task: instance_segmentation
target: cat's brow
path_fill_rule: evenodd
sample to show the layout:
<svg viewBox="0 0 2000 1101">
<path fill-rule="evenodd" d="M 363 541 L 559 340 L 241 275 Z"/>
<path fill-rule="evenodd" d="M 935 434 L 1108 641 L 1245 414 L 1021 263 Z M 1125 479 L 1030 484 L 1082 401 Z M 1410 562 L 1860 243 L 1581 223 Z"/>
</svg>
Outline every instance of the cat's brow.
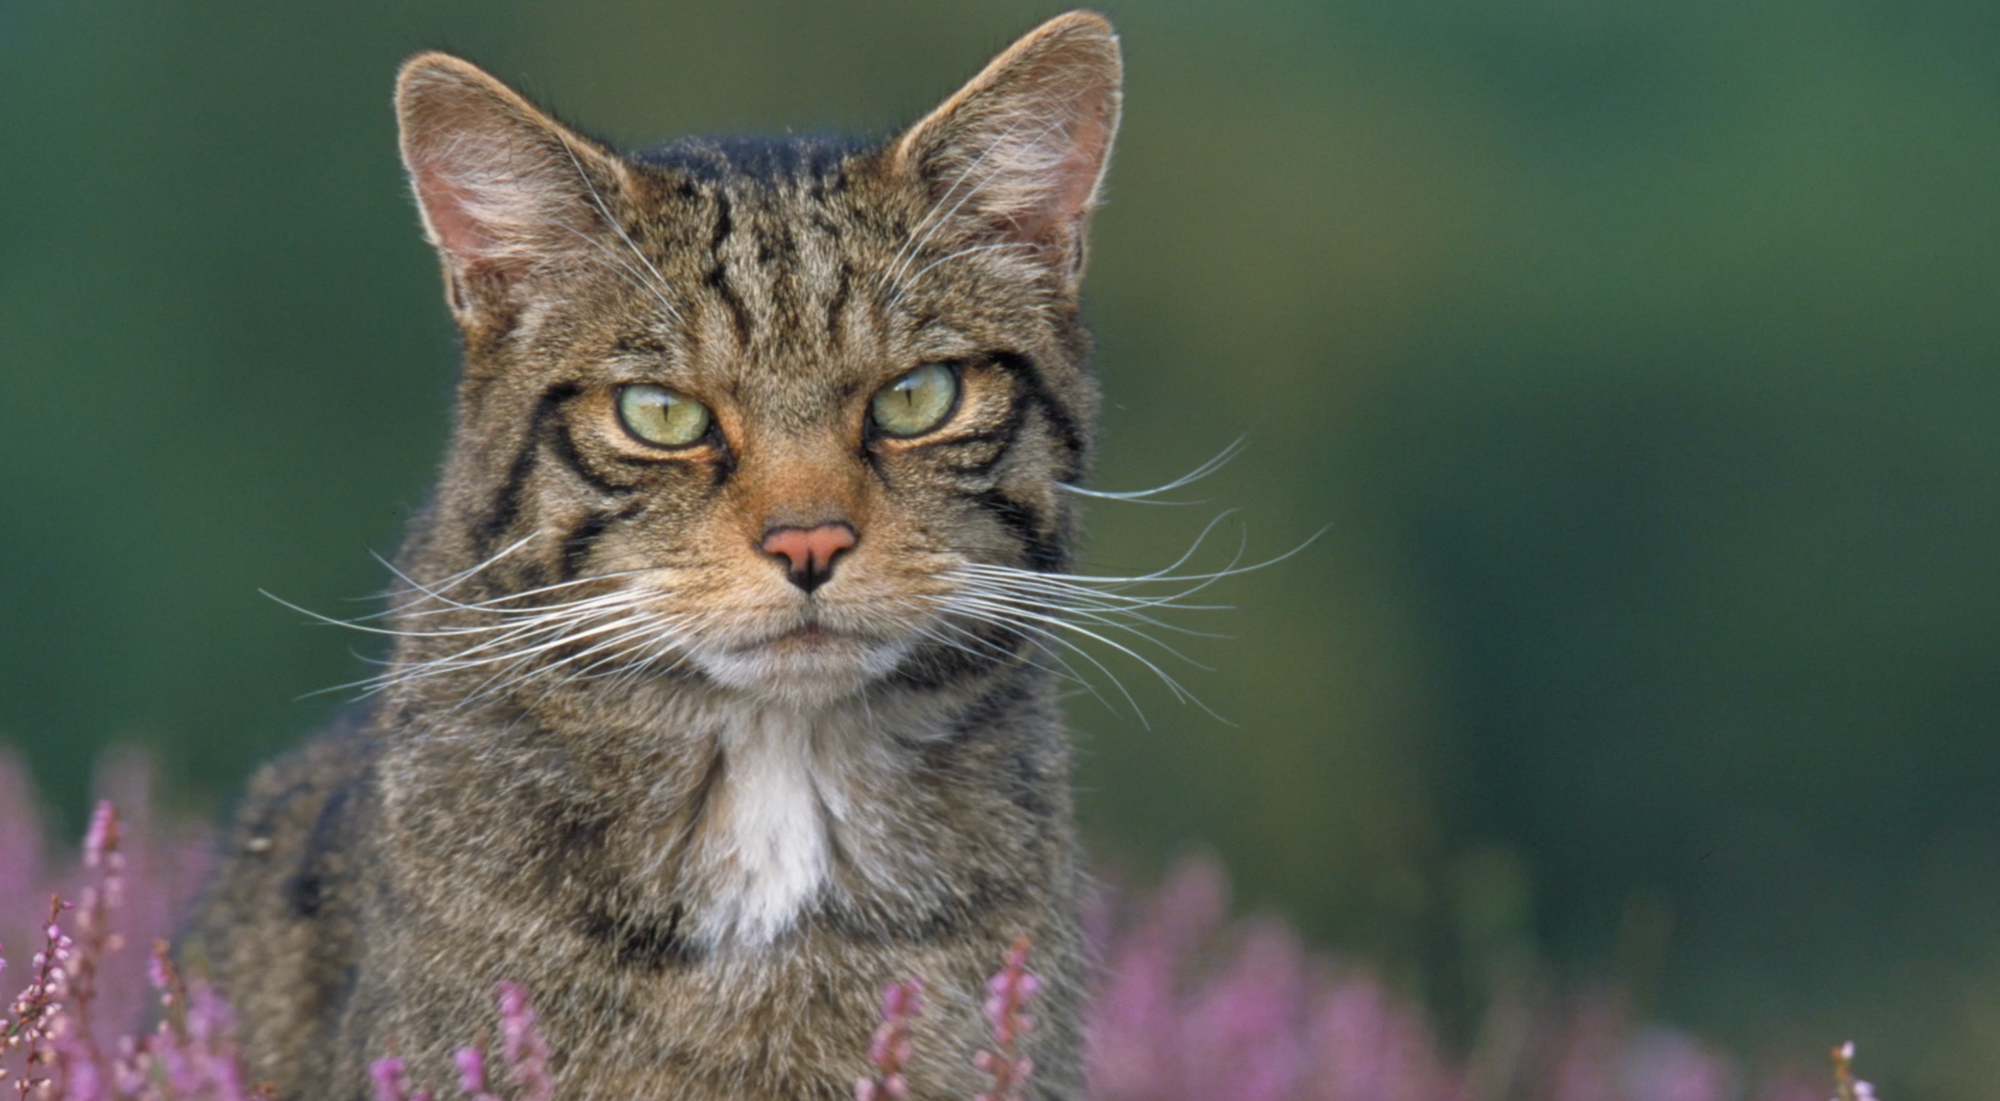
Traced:
<svg viewBox="0 0 2000 1101">
<path fill-rule="evenodd" d="M 653 278 L 647 285 L 670 319 L 680 321 L 680 312 L 669 297 L 670 285 L 659 269 L 634 242 L 619 219 L 614 218 L 597 187 L 583 166 L 568 138 L 563 135 L 562 146 L 577 176 L 587 190 L 590 201 L 605 224 L 615 232 L 631 254 Z"/>
</svg>

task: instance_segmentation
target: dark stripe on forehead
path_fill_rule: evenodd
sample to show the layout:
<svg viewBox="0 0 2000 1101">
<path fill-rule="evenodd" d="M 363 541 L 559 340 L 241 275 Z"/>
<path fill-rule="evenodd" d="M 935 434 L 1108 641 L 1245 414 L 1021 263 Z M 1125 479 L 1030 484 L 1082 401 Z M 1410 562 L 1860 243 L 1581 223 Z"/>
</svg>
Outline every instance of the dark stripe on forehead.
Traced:
<svg viewBox="0 0 2000 1101">
<path fill-rule="evenodd" d="M 830 183 L 836 190 L 845 184 L 841 166 L 848 156 L 868 147 L 868 142 L 852 138 L 801 136 L 775 137 L 733 136 L 683 139 L 632 154 L 639 163 L 681 172 L 701 182 L 718 183 L 734 179 L 773 180 L 810 180 L 815 188 Z"/>
<path fill-rule="evenodd" d="M 534 469 L 549 426 L 565 402 L 576 396 L 578 389 L 573 383 L 561 383 L 548 388 L 537 403 L 519 448 L 509 464 L 507 476 L 476 528 L 481 559 L 487 557 L 518 520 L 526 485 Z"/>
<path fill-rule="evenodd" d="M 768 233 L 757 234 L 758 249 L 757 260 L 760 265 L 772 265 L 782 261 L 787 271 L 795 266 L 798 255 L 797 240 L 790 223 L 780 223 L 776 237 Z"/>
<path fill-rule="evenodd" d="M 613 347 L 614 351 L 625 355 L 663 357 L 669 354 L 671 349 L 667 343 L 652 333 L 635 332 L 622 335 L 615 341 Z"/>
<path fill-rule="evenodd" d="M 716 212 L 715 224 L 711 235 L 710 248 L 711 256 L 719 261 L 720 250 L 733 232 L 733 203 L 727 194 L 718 192 L 714 197 Z"/>
<path fill-rule="evenodd" d="M 752 320 L 744 304 L 731 286 L 722 253 L 722 248 L 734 230 L 731 201 L 727 195 L 718 193 L 715 197 L 716 209 L 716 221 L 710 243 L 711 265 L 705 283 L 715 292 L 731 315 L 734 328 L 740 345 L 747 347 L 751 340 Z"/>
<path fill-rule="evenodd" d="M 836 350 L 841 347 L 843 330 L 842 320 L 850 299 L 854 272 L 851 262 L 843 262 L 840 267 L 835 288 L 828 304 L 826 328 Z"/>
</svg>

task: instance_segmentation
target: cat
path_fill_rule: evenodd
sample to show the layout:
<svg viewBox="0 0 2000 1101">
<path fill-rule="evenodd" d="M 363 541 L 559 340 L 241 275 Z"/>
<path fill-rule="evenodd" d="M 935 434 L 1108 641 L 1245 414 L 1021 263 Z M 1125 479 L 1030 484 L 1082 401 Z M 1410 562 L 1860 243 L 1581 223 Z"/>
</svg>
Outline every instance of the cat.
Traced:
<svg viewBox="0 0 2000 1101">
<path fill-rule="evenodd" d="M 1086 237 L 1120 116 L 1122 57 L 1105 18 L 1073 11 L 1032 30 L 930 114 L 887 141 L 698 139 L 625 155 L 568 127 L 466 60 L 425 52 L 402 67 L 396 93 L 403 159 L 463 343 L 454 430 L 434 496 L 410 527 L 381 629 L 395 640 L 374 707 L 256 776 L 181 951 L 234 1001 L 250 1075 L 287 1099 L 365 1099 L 370 1061 L 395 1052 L 414 1082 L 453 1082 L 452 1051 L 491 1029 L 495 982 L 515 980 L 533 992 L 560 1099 L 845 1099 L 862 1074 L 884 984 L 919 975 L 928 986 L 907 1079 L 912 1098 L 968 1098 L 980 1089 L 983 981 L 1024 934 L 1044 983 L 1029 1044 L 1036 1097 L 1075 1097 L 1081 1089 L 1079 1010 L 1086 978 L 1067 748 L 1047 655 L 1076 518 L 1065 488 L 1085 474 L 1098 402 L 1078 300 Z"/>
</svg>

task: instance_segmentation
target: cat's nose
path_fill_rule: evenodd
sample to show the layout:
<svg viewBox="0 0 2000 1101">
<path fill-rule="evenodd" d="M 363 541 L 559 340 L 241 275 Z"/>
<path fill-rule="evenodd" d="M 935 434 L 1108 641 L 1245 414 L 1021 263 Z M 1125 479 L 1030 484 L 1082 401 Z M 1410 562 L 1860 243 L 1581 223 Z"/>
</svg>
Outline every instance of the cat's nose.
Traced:
<svg viewBox="0 0 2000 1101">
<path fill-rule="evenodd" d="M 775 527 L 766 531 L 759 547 L 766 553 L 787 563 L 789 580 L 808 594 L 831 578 L 835 560 L 841 554 L 856 545 L 858 537 L 853 527 L 846 522 L 832 522 L 808 529 L 788 526 Z"/>
</svg>

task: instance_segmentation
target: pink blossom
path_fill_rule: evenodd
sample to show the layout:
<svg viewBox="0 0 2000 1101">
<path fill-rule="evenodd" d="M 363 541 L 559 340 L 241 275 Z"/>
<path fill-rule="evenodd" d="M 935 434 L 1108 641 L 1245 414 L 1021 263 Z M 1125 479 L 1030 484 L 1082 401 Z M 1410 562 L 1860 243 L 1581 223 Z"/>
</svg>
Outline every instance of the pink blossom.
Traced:
<svg viewBox="0 0 2000 1101">
<path fill-rule="evenodd" d="M 503 1057 L 511 1080 L 520 1090 L 519 1101 L 552 1101 L 553 1086 L 547 1067 L 549 1054 L 537 1026 L 537 1019 L 525 987 L 515 982 L 504 981 L 495 986 L 503 1043 Z"/>
<path fill-rule="evenodd" d="M 1026 1012 L 1026 1006 L 1041 989 L 1041 978 L 1026 967 L 1031 941 L 1023 934 L 1011 947 L 1000 970 L 987 981 L 988 996 L 983 1007 L 993 1034 L 994 1048 L 975 1055 L 974 1066 L 989 1077 L 992 1086 L 973 1101 L 1018 1101 L 1023 1087 L 1033 1071 L 1033 1060 L 1019 1050 L 1021 1040 L 1034 1029 L 1037 1020 Z"/>
<path fill-rule="evenodd" d="M 868 1055 L 873 1073 L 857 1081 L 854 1092 L 856 1101 L 900 1101 L 908 1095 L 907 1083 L 902 1072 L 913 1056 L 912 1021 L 923 1011 L 922 980 L 911 979 L 890 984 L 883 992 L 881 1022 L 872 1037 Z"/>
<path fill-rule="evenodd" d="M 1149 898 L 1102 896 L 1087 909 L 1087 928 L 1106 969 L 1086 1017 L 1088 1098 L 1094 1101 L 1455 1101 L 1512 1096 L 1577 1101 L 1825 1101 L 1827 1090 L 1795 1074 L 1765 1077 L 1752 1092 L 1739 1064 L 1684 1031 L 1632 1020 L 1616 991 L 1558 999 L 1527 984 L 1494 1002 L 1482 1046 L 1475 1069 L 1441 1047 L 1416 1002 L 1358 966 L 1308 951 L 1286 925 L 1272 919 L 1228 920 L 1228 881 L 1213 860 L 1181 864 Z M 184 982 L 160 938 L 172 930 L 204 873 L 208 832 L 151 818 L 145 759 L 123 755 L 100 771 L 98 786 L 113 798 L 98 803 L 80 850 L 67 866 L 47 861 L 24 773 L 0 752 L 0 942 L 36 946 L 18 992 L 0 1006 L 0 1074 L 16 1095 L 59 1101 L 251 1101 L 264 1096 L 244 1073 L 227 1000 L 203 982 Z M 494 988 L 504 1088 L 494 1087 L 485 1050 L 470 1045 L 455 1052 L 459 1092 L 469 1101 L 553 1101 L 552 1059 L 526 988 L 504 981 Z M 974 1101 L 1020 1101 L 1034 1069 L 1023 1042 L 1036 1025 L 1029 1007 L 1042 991 L 1024 939 L 1009 952 L 988 984 L 982 1007 L 993 1041 L 975 1062 L 991 1083 Z M 884 990 L 881 1022 L 866 1052 L 871 1074 L 856 1084 L 856 1101 L 901 1101 L 924 989 L 915 976 Z M 378 1101 L 431 1101 L 399 1058 L 385 1054 L 369 1073 Z M 1852 1072 L 1852 1044 L 1834 1051 L 1836 1101 L 1875 1101 L 1875 1089 Z M 134 937 L 156 945 L 146 964 L 117 954 Z M 138 1033 L 149 1001 L 160 1015 L 157 1028 Z"/>
</svg>

